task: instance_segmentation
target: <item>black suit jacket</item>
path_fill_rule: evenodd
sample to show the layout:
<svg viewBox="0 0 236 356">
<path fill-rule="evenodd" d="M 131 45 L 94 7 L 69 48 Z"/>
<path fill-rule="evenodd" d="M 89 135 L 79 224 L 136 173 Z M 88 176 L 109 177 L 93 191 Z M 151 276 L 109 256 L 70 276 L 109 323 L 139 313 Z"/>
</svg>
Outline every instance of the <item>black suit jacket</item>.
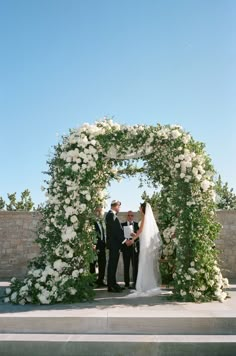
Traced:
<svg viewBox="0 0 236 356">
<path fill-rule="evenodd" d="M 95 229 L 97 236 L 97 240 L 96 249 L 99 250 L 104 249 L 105 247 L 105 240 L 103 242 L 102 238 L 101 231 L 97 222 L 95 222 Z M 105 238 L 105 232 L 103 227 L 101 223 L 99 224 L 101 225 L 103 232 L 104 236 L 104 240 Z"/>
<path fill-rule="evenodd" d="M 123 240 L 124 240 L 124 232 L 121 224 L 117 216 L 111 210 L 107 213 L 106 218 L 106 225 L 107 243 L 107 247 L 110 248 L 117 248 L 117 249 L 121 248 Z"/>
</svg>

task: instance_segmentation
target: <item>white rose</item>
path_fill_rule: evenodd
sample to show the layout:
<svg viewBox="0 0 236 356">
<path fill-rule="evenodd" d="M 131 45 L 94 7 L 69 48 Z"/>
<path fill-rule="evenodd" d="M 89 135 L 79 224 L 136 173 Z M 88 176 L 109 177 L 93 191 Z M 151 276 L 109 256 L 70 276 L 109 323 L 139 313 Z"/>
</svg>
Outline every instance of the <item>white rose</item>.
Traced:
<svg viewBox="0 0 236 356">
<path fill-rule="evenodd" d="M 177 130 L 173 130 L 172 132 L 172 136 L 175 140 L 176 139 L 180 136 L 181 136 L 181 133 Z"/>
<path fill-rule="evenodd" d="M 23 299 L 19 301 L 20 306 L 21 305 L 25 305 L 26 302 L 25 299 Z"/>
<path fill-rule="evenodd" d="M 87 201 L 90 201 L 91 199 L 91 195 L 90 194 L 86 194 L 86 196 L 85 196 Z"/>
<path fill-rule="evenodd" d="M 186 144 L 189 142 L 189 137 L 188 136 L 184 136 L 182 139 L 182 141 L 185 145 Z"/>
<path fill-rule="evenodd" d="M 11 292 L 11 288 L 6 288 L 6 291 L 5 291 L 8 296 Z"/>
<path fill-rule="evenodd" d="M 73 171 L 76 172 L 79 170 L 79 165 L 77 163 L 73 165 L 72 168 Z"/>
<path fill-rule="evenodd" d="M 74 214 L 73 217 L 72 215 L 70 219 L 72 223 L 76 223 L 78 220 L 78 219 Z"/>
<path fill-rule="evenodd" d="M 210 188 L 211 184 L 208 180 L 204 180 L 201 184 L 201 188 L 202 188 L 204 192 L 208 190 Z"/>
<path fill-rule="evenodd" d="M 71 288 L 68 289 L 70 294 L 73 295 L 74 295 L 78 292 L 77 291 L 76 289 L 71 287 Z"/>
<path fill-rule="evenodd" d="M 223 278 L 222 283 L 223 281 L 223 287 L 225 288 L 229 287 L 229 280 L 227 278 Z"/>
<path fill-rule="evenodd" d="M 78 270 L 74 270 L 72 273 L 72 277 L 75 278 L 77 278 L 79 275 L 79 271 Z"/>
<path fill-rule="evenodd" d="M 201 292 L 197 291 L 194 291 L 193 294 L 194 297 L 197 298 L 198 298 L 202 295 Z"/>
<path fill-rule="evenodd" d="M 9 297 L 5 297 L 7 298 L 4 298 L 4 303 L 9 303 L 10 302 L 10 298 Z"/>
<path fill-rule="evenodd" d="M 185 173 L 181 173 L 180 176 L 180 178 L 184 178 L 185 177 Z"/>
<path fill-rule="evenodd" d="M 15 292 L 11 295 L 10 299 L 11 297 L 11 301 L 15 302 L 17 298 L 17 292 Z"/>
<path fill-rule="evenodd" d="M 195 177 L 198 173 L 198 169 L 195 167 L 193 167 L 192 172 Z"/>
</svg>

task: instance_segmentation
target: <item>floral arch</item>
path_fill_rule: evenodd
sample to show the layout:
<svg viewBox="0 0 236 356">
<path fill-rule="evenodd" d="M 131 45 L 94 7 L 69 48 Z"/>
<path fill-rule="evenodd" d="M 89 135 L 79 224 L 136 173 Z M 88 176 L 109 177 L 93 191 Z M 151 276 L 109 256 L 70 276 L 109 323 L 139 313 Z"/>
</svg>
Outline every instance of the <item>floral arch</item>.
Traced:
<svg viewBox="0 0 236 356">
<path fill-rule="evenodd" d="M 86 123 L 78 129 L 71 130 L 69 135 L 62 138 L 62 142 L 57 145 L 53 156 L 49 162 L 49 180 L 46 194 L 48 198 L 46 205 L 42 210 L 43 218 L 39 228 L 37 241 L 41 248 L 40 256 L 31 261 L 27 275 L 23 282 L 13 278 L 11 288 L 7 290 L 6 301 L 23 304 L 28 303 L 39 303 L 44 304 L 87 300 L 93 297 L 92 277 L 89 273 L 89 264 L 95 257 L 92 247 L 95 237 L 93 227 L 95 218 L 94 213 L 97 206 L 104 204 L 106 188 L 110 180 L 124 174 L 129 176 L 141 170 L 135 163 L 140 157 L 144 163 L 141 169 L 152 184 L 162 184 L 161 197 L 158 208 L 159 214 L 158 220 L 162 235 L 164 268 L 172 274 L 175 297 L 188 301 L 198 301 L 223 300 L 228 296 L 223 290 L 227 285 L 227 280 L 223 279 L 218 264 L 214 241 L 221 227 L 215 220 L 214 187 L 213 180 L 214 170 L 210 159 L 204 151 L 204 145 L 196 141 L 179 126 L 148 126 L 142 125 L 122 126 L 107 119 L 91 125 Z"/>
</svg>

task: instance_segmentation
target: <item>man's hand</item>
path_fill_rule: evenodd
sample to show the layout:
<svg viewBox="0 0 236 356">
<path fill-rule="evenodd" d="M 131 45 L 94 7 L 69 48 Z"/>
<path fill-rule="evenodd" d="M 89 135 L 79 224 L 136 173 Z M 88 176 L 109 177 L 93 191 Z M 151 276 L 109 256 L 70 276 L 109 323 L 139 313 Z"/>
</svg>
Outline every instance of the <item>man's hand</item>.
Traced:
<svg viewBox="0 0 236 356">
<path fill-rule="evenodd" d="M 131 246 L 133 244 L 133 240 L 128 240 L 125 242 L 127 246 Z"/>
</svg>

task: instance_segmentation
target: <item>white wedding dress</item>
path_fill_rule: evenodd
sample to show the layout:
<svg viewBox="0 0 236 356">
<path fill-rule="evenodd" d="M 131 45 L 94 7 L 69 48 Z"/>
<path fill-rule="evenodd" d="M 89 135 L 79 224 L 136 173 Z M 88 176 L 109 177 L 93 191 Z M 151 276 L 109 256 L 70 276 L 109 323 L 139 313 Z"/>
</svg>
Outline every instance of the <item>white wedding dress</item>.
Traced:
<svg viewBox="0 0 236 356">
<path fill-rule="evenodd" d="M 132 291 L 127 297 L 153 296 L 154 295 L 162 294 L 160 287 L 161 282 L 161 278 L 159 268 L 159 258 L 161 241 L 159 232 L 152 209 L 148 202 L 146 205 L 146 211 L 144 216 L 144 220 L 143 229 L 139 237 L 140 247 L 139 259 L 137 280 L 136 283 L 136 290 Z"/>
</svg>

